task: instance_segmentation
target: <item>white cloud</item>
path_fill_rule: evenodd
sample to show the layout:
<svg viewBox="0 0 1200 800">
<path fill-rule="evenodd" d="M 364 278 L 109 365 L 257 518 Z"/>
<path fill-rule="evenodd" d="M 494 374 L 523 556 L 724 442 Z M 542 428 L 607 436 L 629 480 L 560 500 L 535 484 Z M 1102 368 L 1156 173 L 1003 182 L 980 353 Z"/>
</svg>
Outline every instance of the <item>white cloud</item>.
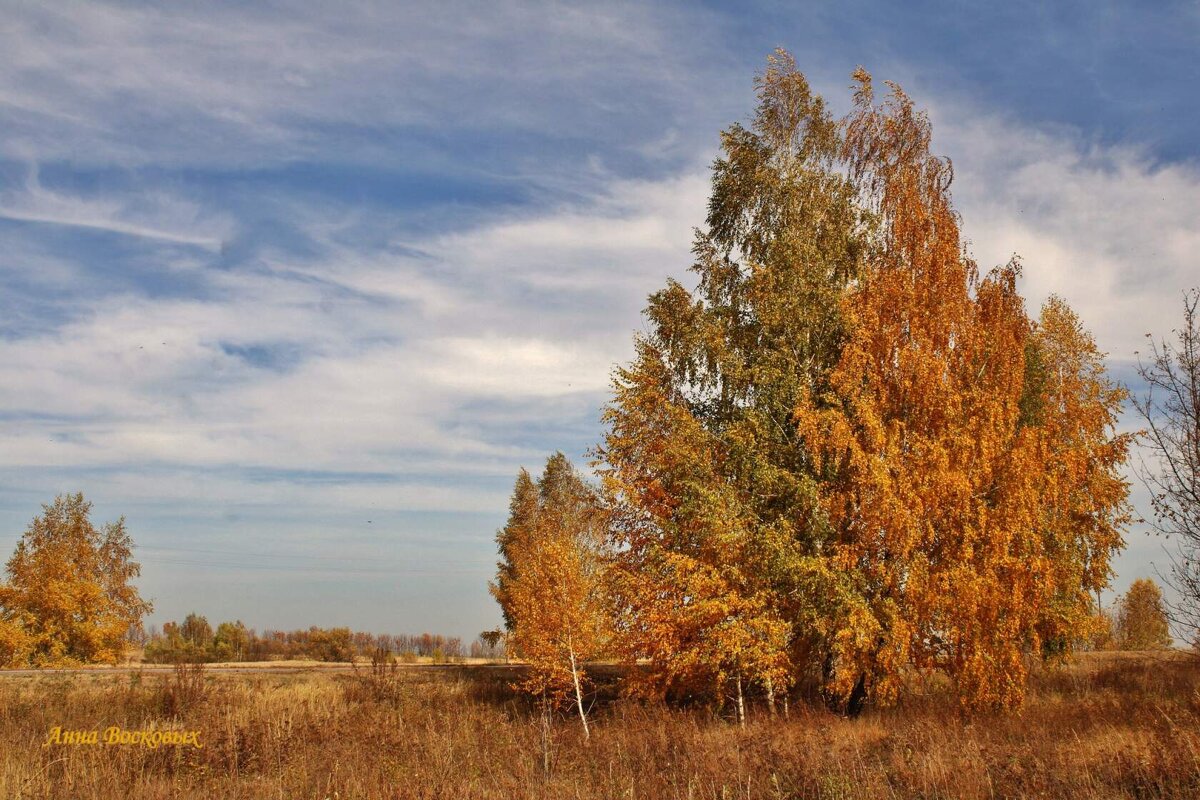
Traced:
<svg viewBox="0 0 1200 800">
<path fill-rule="evenodd" d="M 35 170 L 21 186 L 0 191 L 0 219 L 84 228 L 149 239 L 175 244 L 192 245 L 215 251 L 232 232 L 232 222 L 224 213 L 207 213 L 194 203 L 162 191 L 127 193 L 120 198 L 109 194 L 91 198 L 54 191 L 41 185 Z"/>
<path fill-rule="evenodd" d="M 1113 359 L 1128 362 L 1144 344 L 1144 333 L 1165 334 L 1181 317 L 1181 291 L 1200 284 L 1200 168 L 1188 163 L 1157 164 L 1135 147 L 1102 147 L 1081 141 L 1075 135 L 1034 130 L 960 109 L 950 118 L 941 118 L 935 132 L 943 149 L 952 152 L 956 170 L 955 195 L 973 251 L 983 268 L 1005 262 L 1014 252 L 1024 260 L 1024 288 L 1032 314 L 1049 294 L 1059 294 L 1071 304 Z"/>
<path fill-rule="evenodd" d="M 455 132 L 513 130 L 563 137 L 610 130 L 619 121 L 628 136 L 641 108 L 656 104 L 662 111 L 681 111 L 687 99 L 676 90 L 707 62 L 697 53 L 672 47 L 677 35 L 699 40 L 706 13 L 627 3 L 599 7 L 556 3 L 446 3 L 418 6 L 378 2 L 323 4 L 285 2 L 269 11 L 233 4 L 196 8 L 96 3 L 63 7 L 46 4 L 7 14 L 0 38 L 7 68 L 0 73 L 0 120 L 9 120 L 0 152 L 19 160 L 73 159 L 88 163 L 265 164 L 307 157 L 336 141 L 342 160 L 390 159 L 389 131 L 442 130 L 452 117 Z M 360 125 L 375 132 L 348 147 L 337 131 Z"/>
<path fill-rule="evenodd" d="M 450 263 L 463 263 L 478 275 L 492 274 L 542 290 L 634 295 L 638 304 L 644 299 L 648 274 L 661 279 L 687 265 L 693 228 L 703 222 L 709 177 L 699 170 L 657 181 L 611 179 L 594 199 L 534 217 L 500 221 L 476 229 L 443 236 L 421 246 Z"/>
<path fill-rule="evenodd" d="M 613 364 L 630 357 L 632 334 L 646 295 L 689 264 L 690 226 L 702 213 L 707 179 L 691 174 L 658 182 L 614 181 L 600 193 L 576 204 L 482 224 L 475 229 L 408 242 L 398 255 L 387 238 L 358 248 L 344 241 L 344 226 L 309 209 L 298 218 L 321 248 L 321 255 L 303 259 L 271 256 L 265 270 L 210 271 L 206 298 L 171 299 L 128 293 L 94 298 L 85 312 L 47 332 L 0 342 L 0 410 L 29 417 L 0 454 L 0 467 L 87 467 L 139 473 L 145 464 L 186 469 L 244 468 L 391 473 L 415 457 L 470 480 L 480 462 L 512 472 L 519 463 L 536 463 L 544 454 L 509 442 L 512 426 L 546 425 L 546 413 L 586 413 L 594 425 Z M 408 495 L 422 507 L 464 508 L 458 495 L 420 490 Z M 480 404 L 524 404 L 524 412 L 475 419 Z M 353 224 L 389 224 L 362 211 Z M 120 226 L 120 202 L 113 203 L 109 225 Z"/>
<path fill-rule="evenodd" d="M 600 392 L 607 388 L 607 372 L 611 364 L 603 352 L 597 352 L 575 342 L 563 344 L 535 339 L 517 339 L 485 336 L 476 338 L 456 337 L 430 341 L 427 356 L 421 359 L 420 372 L 430 384 L 466 394 L 488 394 L 508 399 L 530 396 L 551 396 L 583 391 Z"/>
</svg>

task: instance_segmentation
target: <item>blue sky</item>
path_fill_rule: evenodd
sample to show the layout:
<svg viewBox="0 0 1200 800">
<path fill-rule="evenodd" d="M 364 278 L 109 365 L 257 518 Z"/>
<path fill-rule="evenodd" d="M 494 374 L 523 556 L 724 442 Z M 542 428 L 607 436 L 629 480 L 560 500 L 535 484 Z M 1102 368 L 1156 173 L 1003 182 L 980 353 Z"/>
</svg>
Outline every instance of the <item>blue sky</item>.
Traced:
<svg viewBox="0 0 1200 800">
<path fill-rule="evenodd" d="M 1124 380 L 1147 330 L 1165 334 L 1180 317 L 1180 292 L 1200 283 L 1200 7 L 1195 3 L 884 3 L 794 4 L 348 3 L 216 3 L 175 8 L 137 4 L 1 2 L 0 37 L 0 550 L 7 553 L 41 505 L 60 491 L 82 490 L 94 503 L 97 522 L 125 515 L 143 563 L 142 591 L 156 602 L 155 623 L 197 610 L 215 620 L 239 617 L 257 628 L 338 625 L 389 632 L 433 630 L 469 637 L 499 620 L 486 588 L 514 474 L 560 448 L 579 462 L 602 434 L 598 419 L 612 364 L 628 359 L 645 297 L 671 276 L 686 279 L 692 226 L 701 225 L 719 129 L 751 113 L 753 76 L 774 46 L 786 46 L 836 111 L 847 108 L 849 76 L 856 64 L 902 84 L 933 116 L 936 148 L 955 161 L 955 194 L 976 257 L 985 267 L 1021 254 L 1031 307 L 1057 291 L 1080 312 Z M 1117 590 L 1161 561 L 1160 544 L 1136 527 L 1118 564 Z"/>
</svg>

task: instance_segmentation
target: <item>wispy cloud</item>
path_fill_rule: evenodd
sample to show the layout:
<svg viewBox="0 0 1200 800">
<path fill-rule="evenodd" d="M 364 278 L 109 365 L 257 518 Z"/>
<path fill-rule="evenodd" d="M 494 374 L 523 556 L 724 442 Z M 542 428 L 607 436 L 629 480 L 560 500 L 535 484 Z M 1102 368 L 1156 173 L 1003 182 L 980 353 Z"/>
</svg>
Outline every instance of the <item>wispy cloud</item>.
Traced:
<svg viewBox="0 0 1200 800">
<path fill-rule="evenodd" d="M 0 219 L 82 228 L 182 245 L 189 245 L 217 251 L 232 230 L 231 220 L 223 214 L 205 214 L 199 206 L 158 190 L 118 199 L 110 196 L 86 197 L 54 191 L 42 186 L 35 170 L 22 185 L 0 191 Z"/>
<path fill-rule="evenodd" d="M 550 158 L 564 163 L 575 158 L 574 142 L 614 140 L 608 133 L 620 129 L 634 147 L 643 139 L 657 139 L 658 120 L 647 127 L 648 111 L 679 115 L 689 98 L 677 90 L 706 59 L 673 46 L 673 35 L 701 39 L 706 12 L 622 3 L 601 8 L 555 3 L 441 4 L 423 7 L 362 1 L 340 6 L 286 1 L 269 11 L 228 3 L 192 9 L 110 3 L 29 7 L 7 19 L 0 36 L 7 67 L 0 77 L 0 117 L 7 125 L 0 151 L 16 159 L 73 159 L 85 163 L 262 164 L 328 158 L 331 145 L 342 162 L 393 163 L 436 152 L 420 142 L 426 136 L 538 137 L 542 142 L 504 169 L 528 174 Z M 466 148 L 460 153 L 467 165 L 482 166 Z"/>
<path fill-rule="evenodd" d="M 1062 296 L 1074 306 L 1113 359 L 1129 363 L 1149 332 L 1163 334 L 1179 321 L 1181 292 L 1200 281 L 1200 167 L 1190 162 L 1161 163 L 1136 146 L 1105 147 L 1086 141 L 1077 132 L 1040 130 L 1006 122 L 978 109 L 958 109 L 953 116 L 940 115 L 939 141 L 954 150 L 957 175 L 955 189 L 975 255 L 985 267 L 1006 262 L 1015 253 L 1024 260 L 1024 292 L 1037 305 L 1052 293 Z"/>
</svg>

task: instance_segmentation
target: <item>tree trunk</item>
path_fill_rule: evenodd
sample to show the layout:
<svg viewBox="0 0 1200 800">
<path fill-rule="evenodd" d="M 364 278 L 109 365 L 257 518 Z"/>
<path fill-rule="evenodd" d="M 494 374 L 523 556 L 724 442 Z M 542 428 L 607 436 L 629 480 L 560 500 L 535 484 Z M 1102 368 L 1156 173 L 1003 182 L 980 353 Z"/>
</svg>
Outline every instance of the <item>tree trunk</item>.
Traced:
<svg viewBox="0 0 1200 800">
<path fill-rule="evenodd" d="M 550 739 L 550 703 L 543 689 L 542 696 L 542 757 L 543 773 L 544 777 L 548 777 L 550 772 L 550 751 L 549 747 Z"/>
<path fill-rule="evenodd" d="M 848 717 L 857 717 L 861 712 L 866 702 L 868 693 L 866 687 L 867 674 L 864 671 L 860 676 L 847 699 L 844 713 Z"/>
<path fill-rule="evenodd" d="M 590 740 L 590 731 L 585 711 L 577 662 L 575 652 L 570 640 L 568 645 L 571 671 L 573 680 L 578 711 L 585 735 L 585 740 Z"/>
<path fill-rule="evenodd" d="M 769 711 L 772 717 L 776 715 L 776 708 L 775 693 L 772 680 L 767 677 L 765 684 L 767 695 L 767 702 Z"/>
<path fill-rule="evenodd" d="M 822 672 L 824 685 L 822 689 L 826 704 L 829 709 L 848 717 L 855 717 L 860 714 L 868 698 L 867 680 L 868 676 L 866 672 L 862 672 L 853 687 L 848 697 L 843 698 L 839 695 L 829 691 L 828 687 L 834 675 L 835 669 L 832 655 L 828 655 L 823 662 Z"/>
<path fill-rule="evenodd" d="M 742 680 L 740 673 L 736 680 L 736 687 L 737 713 L 739 725 L 745 727 L 745 711 Z"/>
</svg>

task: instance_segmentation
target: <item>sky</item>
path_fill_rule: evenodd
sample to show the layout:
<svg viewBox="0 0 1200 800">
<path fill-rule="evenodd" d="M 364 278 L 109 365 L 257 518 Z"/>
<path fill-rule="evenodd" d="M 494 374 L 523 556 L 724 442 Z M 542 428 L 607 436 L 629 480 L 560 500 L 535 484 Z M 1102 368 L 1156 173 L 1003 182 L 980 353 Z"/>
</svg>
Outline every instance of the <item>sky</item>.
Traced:
<svg viewBox="0 0 1200 800">
<path fill-rule="evenodd" d="M 629 360 L 646 298 L 671 276 L 688 283 L 692 229 L 702 223 L 719 130 L 752 114 L 754 77 L 774 47 L 785 46 L 837 114 L 848 110 L 850 74 L 857 65 L 901 84 L 934 121 L 934 149 L 954 161 L 954 195 L 974 257 L 986 268 L 1020 254 L 1030 310 L 1056 292 L 1077 310 L 1109 357 L 1112 373 L 1138 391 L 1135 352 L 1182 320 L 1182 292 L 1200 282 L 1200 3 L 1086 3 L 592 3 L 41 3 L 0 0 L 0 554 L 9 552 L 33 517 L 60 492 L 83 491 L 99 524 L 124 516 L 144 570 L 138 584 L 160 623 L 196 611 L 215 621 L 238 618 L 259 629 L 342 625 L 379 632 L 441 632 L 469 639 L 500 621 L 487 587 L 514 477 L 560 449 L 583 468 L 599 438 L 612 366 Z M 1138 524 L 1129 529 L 1112 590 L 1165 566 L 1161 543 Z M 1145 493 L 1135 486 L 1137 511 L 1149 516 Z"/>
</svg>

